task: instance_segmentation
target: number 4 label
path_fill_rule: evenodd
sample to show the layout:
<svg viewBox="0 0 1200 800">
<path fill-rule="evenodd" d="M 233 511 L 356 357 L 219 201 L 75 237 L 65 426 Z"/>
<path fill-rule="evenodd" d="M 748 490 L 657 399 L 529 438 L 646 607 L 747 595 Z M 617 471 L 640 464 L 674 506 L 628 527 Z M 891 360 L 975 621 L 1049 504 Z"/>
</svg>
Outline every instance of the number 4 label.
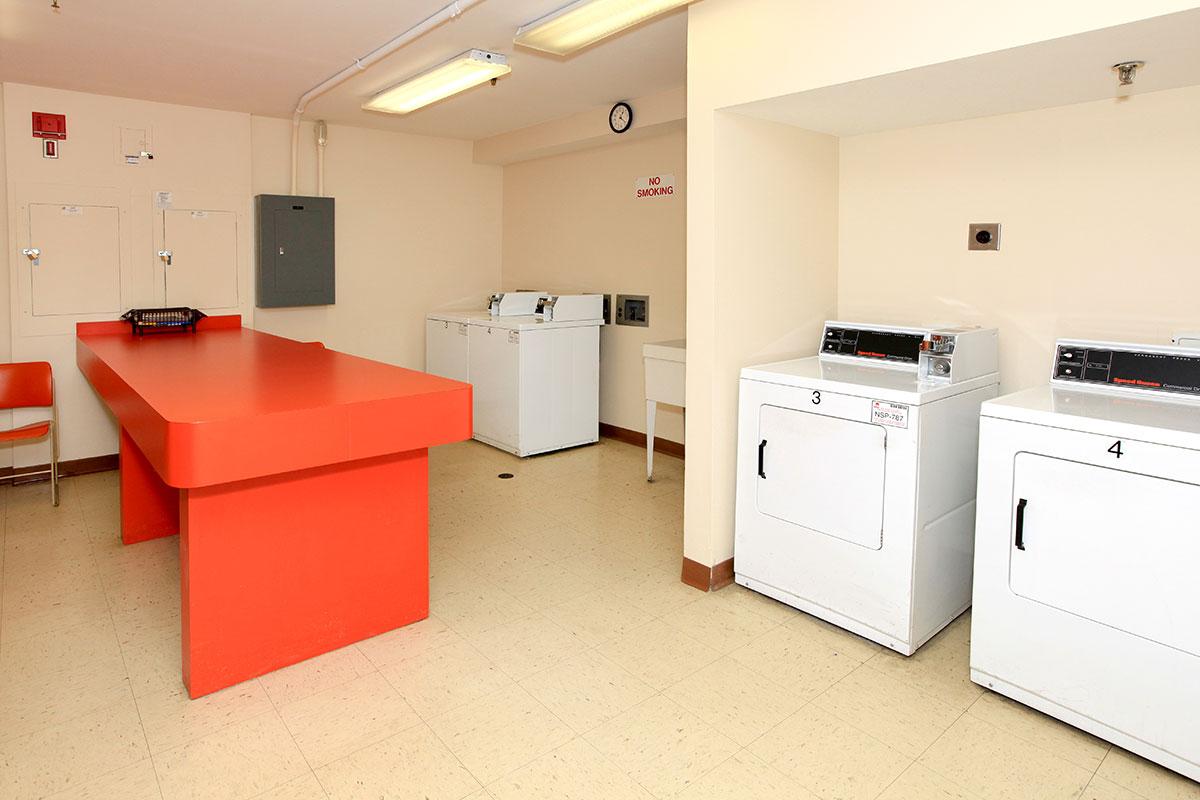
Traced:
<svg viewBox="0 0 1200 800">
<path fill-rule="evenodd" d="M 1108 449 L 1107 452 L 1115 455 L 1118 459 L 1123 456 L 1122 441 L 1118 440 L 1111 445 Z"/>
</svg>

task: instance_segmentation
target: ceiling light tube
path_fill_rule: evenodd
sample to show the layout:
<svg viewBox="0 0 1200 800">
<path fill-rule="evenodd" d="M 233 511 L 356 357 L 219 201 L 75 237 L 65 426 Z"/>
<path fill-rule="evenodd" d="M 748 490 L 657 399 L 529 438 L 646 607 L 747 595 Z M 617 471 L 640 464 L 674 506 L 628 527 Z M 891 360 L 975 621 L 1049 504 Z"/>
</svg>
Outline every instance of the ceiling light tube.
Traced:
<svg viewBox="0 0 1200 800">
<path fill-rule="evenodd" d="M 474 48 L 438 66 L 377 94 L 361 107 L 366 110 L 397 114 L 406 114 L 493 79 L 512 72 L 504 55 Z"/>
<path fill-rule="evenodd" d="M 557 55 L 566 55 L 661 14 L 689 4 L 692 0 L 577 0 L 568 5 L 520 28 L 513 40 L 517 45 Z"/>
</svg>

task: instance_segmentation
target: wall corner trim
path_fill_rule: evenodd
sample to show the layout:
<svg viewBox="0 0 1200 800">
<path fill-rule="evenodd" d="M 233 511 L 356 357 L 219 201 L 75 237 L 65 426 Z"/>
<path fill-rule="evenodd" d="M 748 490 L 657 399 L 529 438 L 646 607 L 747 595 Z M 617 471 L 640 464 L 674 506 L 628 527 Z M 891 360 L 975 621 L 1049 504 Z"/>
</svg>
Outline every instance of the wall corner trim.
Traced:
<svg viewBox="0 0 1200 800">
<path fill-rule="evenodd" d="M 730 558 L 714 566 L 710 567 L 684 557 L 682 565 L 681 581 L 687 585 L 705 592 L 717 591 L 731 584 L 734 578 L 734 559 Z"/>
</svg>

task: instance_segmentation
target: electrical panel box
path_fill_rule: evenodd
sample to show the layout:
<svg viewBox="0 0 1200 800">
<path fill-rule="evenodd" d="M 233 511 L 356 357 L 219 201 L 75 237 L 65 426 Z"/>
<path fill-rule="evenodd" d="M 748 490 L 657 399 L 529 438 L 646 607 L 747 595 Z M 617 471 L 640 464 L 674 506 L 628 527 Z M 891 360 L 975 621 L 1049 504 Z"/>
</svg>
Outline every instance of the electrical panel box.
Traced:
<svg viewBox="0 0 1200 800">
<path fill-rule="evenodd" d="M 321 305 L 329 305 L 335 302 L 334 237 L 334 200 L 330 198 L 274 195 L 259 195 L 255 198 L 257 226 L 256 306 L 264 308 Z"/>
</svg>

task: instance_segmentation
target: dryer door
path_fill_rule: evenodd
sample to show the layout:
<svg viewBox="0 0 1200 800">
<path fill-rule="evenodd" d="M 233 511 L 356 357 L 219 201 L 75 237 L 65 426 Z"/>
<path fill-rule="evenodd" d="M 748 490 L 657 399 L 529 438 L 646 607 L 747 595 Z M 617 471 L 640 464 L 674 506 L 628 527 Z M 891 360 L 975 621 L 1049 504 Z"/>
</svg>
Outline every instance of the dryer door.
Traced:
<svg viewBox="0 0 1200 800">
<path fill-rule="evenodd" d="M 760 408 L 759 431 L 759 473 L 756 497 L 758 510 L 766 515 L 877 551 L 882 547 L 883 508 L 885 473 L 885 429 L 878 425 L 765 404 Z"/>
<path fill-rule="evenodd" d="M 1200 485 L 1024 452 L 1015 456 L 1010 587 L 1016 595 L 1200 656 L 1200 626 L 1196 622 L 1196 609 L 1200 608 L 1200 582 L 1196 577 L 1196 565 L 1200 563 L 1200 537 L 1195 533 L 1200 506 Z"/>
</svg>

